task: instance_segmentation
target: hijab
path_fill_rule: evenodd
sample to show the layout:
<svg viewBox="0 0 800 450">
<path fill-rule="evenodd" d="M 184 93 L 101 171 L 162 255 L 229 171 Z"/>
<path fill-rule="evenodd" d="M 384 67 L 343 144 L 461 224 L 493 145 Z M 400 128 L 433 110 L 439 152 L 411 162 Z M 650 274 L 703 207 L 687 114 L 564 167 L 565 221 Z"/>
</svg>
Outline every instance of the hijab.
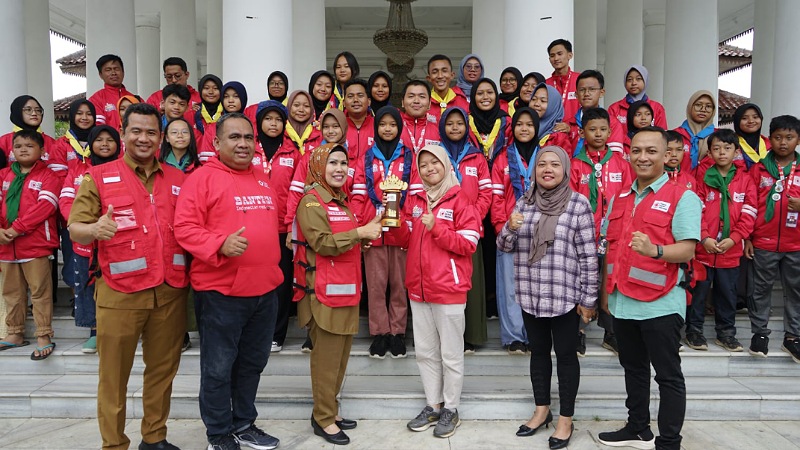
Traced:
<svg viewBox="0 0 800 450">
<path fill-rule="evenodd" d="M 686 111 L 686 120 L 682 123 L 681 127 L 687 131 L 690 137 L 690 146 L 691 168 L 695 170 L 701 157 L 708 154 L 708 149 L 706 139 L 714 130 L 713 122 L 717 108 L 717 103 L 712 93 L 706 90 L 700 90 L 693 93 L 687 104 Z M 702 123 L 694 121 L 691 116 L 694 103 L 704 95 L 709 98 L 714 108 L 709 115 L 708 119 Z"/>
<path fill-rule="evenodd" d="M 441 181 L 435 185 L 428 184 L 424 179 L 421 180 L 428 200 L 428 207 L 432 210 L 447 192 L 453 187 L 460 184 L 454 172 L 452 164 L 445 148 L 439 145 L 428 144 L 421 149 L 416 161 L 418 174 L 419 172 L 419 156 L 424 152 L 429 152 L 441 162 L 444 168 L 445 175 Z"/>
<path fill-rule="evenodd" d="M 392 80 L 390 76 L 385 72 L 381 71 L 377 71 L 370 76 L 368 81 L 368 85 L 369 89 L 368 93 L 371 103 L 370 107 L 374 111 L 381 109 L 381 108 L 390 104 L 391 95 L 392 91 Z M 379 101 L 372 97 L 372 87 L 376 80 L 382 77 L 387 80 L 389 91 L 387 99 L 383 101 Z"/>
<path fill-rule="evenodd" d="M 24 130 L 37 130 L 40 126 L 32 126 L 25 123 L 23 119 L 23 109 L 25 105 L 30 99 L 37 103 L 38 107 L 43 109 L 40 103 L 33 97 L 29 95 L 22 95 L 15 98 L 10 105 L 10 121 L 17 127 Z M 41 118 L 42 120 L 44 113 L 42 113 Z"/>
<path fill-rule="evenodd" d="M 501 99 L 510 102 L 519 96 L 523 81 L 523 78 L 520 70 L 515 67 L 511 66 L 504 69 L 501 73 L 500 79 L 502 84 L 502 79 L 504 74 L 511 73 L 516 80 L 517 84 L 516 88 L 513 92 L 506 94 L 507 93 L 498 92 L 498 99 Z"/>
<path fill-rule="evenodd" d="M 738 136 L 744 139 L 747 144 L 753 149 L 759 150 L 761 135 L 761 130 L 751 133 L 747 133 L 741 130 L 740 123 L 743 116 L 749 109 L 753 109 L 762 120 L 762 127 L 763 125 L 763 114 L 760 108 L 755 104 L 749 102 L 738 107 L 733 114 L 733 122 L 734 130 Z"/>
<path fill-rule="evenodd" d="M 314 120 L 313 97 L 308 92 L 300 90 L 296 90 L 289 95 L 287 103 L 287 121 L 298 134 L 302 136 L 307 126 L 311 124 Z M 312 112 L 309 118 L 304 122 L 299 122 L 291 117 L 290 110 L 294 100 L 299 96 L 304 96 L 308 99 L 309 103 L 312 107 Z"/>
<path fill-rule="evenodd" d="M 121 142 L 119 132 L 112 127 L 107 125 L 97 125 L 91 129 L 88 135 L 88 145 L 91 151 L 90 158 L 92 166 L 98 166 L 118 159 L 121 151 Z M 99 136 L 104 131 L 109 133 L 116 143 L 117 145 L 117 150 L 115 154 L 109 157 L 101 157 L 94 153 L 93 148 L 95 141 Z"/>
<path fill-rule="evenodd" d="M 470 98 L 469 111 L 470 115 L 473 119 L 478 132 L 485 134 L 491 132 L 495 124 L 495 120 L 508 114 L 500 108 L 499 97 L 497 97 L 493 106 L 489 111 L 484 111 L 478 108 L 477 103 L 475 99 L 478 85 L 485 82 L 489 83 L 496 93 L 498 92 L 496 84 L 490 78 L 481 78 L 473 85 L 475 89 L 470 92 Z"/>
<path fill-rule="evenodd" d="M 288 113 L 286 108 L 279 100 L 268 100 L 259 103 L 257 108 L 256 119 L 257 136 L 267 160 L 271 159 L 277 151 L 283 141 L 284 134 L 282 131 L 277 137 L 269 137 L 262 129 L 261 124 L 264 118 L 269 111 L 276 111 L 280 116 L 285 129 Z"/>
<path fill-rule="evenodd" d="M 564 114 L 564 108 L 561 99 L 561 95 L 555 87 L 543 83 L 539 83 L 534 89 L 534 93 L 544 86 L 547 90 L 548 96 L 548 104 L 544 114 L 540 119 L 541 128 L 538 131 L 538 135 L 542 137 L 551 134 L 555 125 L 563 120 Z"/>
<path fill-rule="evenodd" d="M 439 121 L 439 125 L 440 143 L 454 161 L 457 161 L 460 154 L 469 140 L 469 130 L 468 126 L 469 122 L 467 113 L 461 107 L 448 107 L 443 113 Z M 447 119 L 450 114 L 460 114 L 463 116 L 466 129 L 463 137 L 458 141 L 452 141 L 446 134 L 446 126 L 445 126 Z"/>
<path fill-rule="evenodd" d="M 330 154 L 336 151 L 340 151 L 346 154 L 346 150 L 341 144 L 329 143 L 316 147 L 312 152 L 309 161 L 309 168 L 306 180 L 306 185 L 311 187 L 320 186 L 328 192 L 333 198 L 339 198 L 342 192 L 341 189 L 334 189 L 326 181 L 325 176 L 327 161 Z"/>
<path fill-rule="evenodd" d="M 226 90 L 231 89 L 235 91 L 238 96 L 240 100 L 240 108 L 237 112 L 242 113 L 245 109 L 247 105 L 247 93 L 246 89 L 243 84 L 237 81 L 229 81 L 222 86 L 221 93 L 221 99 L 224 98 L 224 94 Z M 227 114 L 227 112 L 223 112 L 223 114 Z"/>
<path fill-rule="evenodd" d="M 565 150 L 557 146 L 547 146 L 538 151 L 534 165 L 538 163 L 544 154 L 551 152 L 557 155 L 564 170 L 564 176 L 560 184 L 552 189 L 544 189 L 538 185 L 538 181 L 525 193 L 524 198 L 527 204 L 535 204 L 541 215 L 532 232 L 532 239 L 528 262 L 529 266 L 537 262 L 545 256 L 547 249 L 555 239 L 556 228 L 560 215 L 565 212 L 573 192 L 570 186 L 570 159 Z"/>
<path fill-rule="evenodd" d="M 645 107 L 651 111 L 651 117 L 654 117 L 654 113 L 653 109 L 648 100 L 639 100 L 630 104 L 627 113 L 627 134 L 629 138 L 632 138 L 634 134 L 639 130 L 633 126 L 633 121 L 636 113 L 641 107 Z"/>
<path fill-rule="evenodd" d="M 478 55 L 472 53 L 467 55 L 461 60 L 456 85 L 463 91 L 467 98 L 471 98 L 471 92 L 473 84 L 467 81 L 463 75 L 464 67 L 469 59 L 474 58 L 478 60 L 481 66 L 481 69 L 478 82 L 483 79 L 485 74 L 484 65 L 482 61 Z"/>
<path fill-rule="evenodd" d="M 277 97 L 273 97 L 269 92 L 269 86 L 267 86 L 268 95 L 270 100 L 274 100 L 280 102 L 281 102 L 287 98 L 288 90 L 288 78 L 284 72 L 280 71 L 274 71 L 268 76 L 267 81 L 268 85 L 275 76 L 279 78 L 283 81 L 284 85 L 284 92 L 282 96 Z"/>
<path fill-rule="evenodd" d="M 534 87 L 534 91 L 539 84 L 545 83 L 545 77 L 541 74 L 537 72 L 530 72 L 524 76 L 519 84 L 520 91 L 518 93 L 518 97 L 514 104 L 515 110 L 523 106 L 528 106 L 530 99 L 525 103 L 521 97 L 521 87 L 530 79 L 536 80 L 536 86 Z"/>
<path fill-rule="evenodd" d="M 374 140 L 375 144 L 386 160 L 392 157 L 398 144 L 399 143 L 403 128 L 403 122 L 397 108 L 393 106 L 389 105 L 382 108 L 376 112 L 374 120 Z M 392 141 L 386 141 L 379 137 L 379 132 L 378 134 L 380 120 L 386 115 L 391 115 L 397 123 L 398 134 Z"/>
<path fill-rule="evenodd" d="M 336 109 L 332 108 L 323 112 L 319 119 L 319 125 L 321 132 L 324 121 L 324 119 L 329 116 L 333 116 L 336 121 L 339 125 L 342 131 L 342 138 L 338 141 L 333 143 L 341 145 L 347 147 L 347 130 L 348 126 L 346 117 L 343 111 Z"/>
<path fill-rule="evenodd" d="M 93 120 L 96 124 L 96 110 L 94 105 L 89 101 L 85 99 L 79 99 L 71 102 L 69 109 L 69 124 L 70 126 L 69 130 L 76 139 L 81 142 L 88 142 L 88 137 L 91 130 L 94 127 L 94 122 L 92 125 L 89 129 L 82 129 L 78 127 L 75 121 L 79 107 L 85 104 L 89 109 L 93 118 Z"/>
<path fill-rule="evenodd" d="M 623 85 L 625 84 L 628 76 L 630 72 L 634 70 L 640 73 L 644 81 L 645 86 L 640 93 L 634 96 L 628 93 L 626 93 L 625 99 L 629 105 L 637 101 L 644 100 L 649 100 L 646 94 L 646 90 L 648 82 L 648 78 L 649 74 L 647 69 L 641 65 L 633 65 L 626 71 L 624 76 Z"/>
<path fill-rule="evenodd" d="M 320 77 L 325 76 L 331 81 L 331 89 L 333 89 L 335 80 L 332 74 L 331 74 L 325 70 L 320 70 L 311 75 L 309 83 L 308 92 L 313 93 L 314 86 Z M 323 111 L 325 111 L 329 104 L 330 98 L 321 100 L 319 100 L 311 94 L 312 105 L 315 113 L 315 117 L 320 117 Z"/>
<path fill-rule="evenodd" d="M 536 131 L 532 140 L 526 143 L 520 142 L 514 139 L 514 146 L 522 158 L 529 164 L 531 163 L 531 159 L 535 152 L 538 146 L 538 141 L 540 121 L 537 112 L 526 106 L 516 110 L 512 120 L 512 135 L 514 131 L 517 123 L 520 119 L 522 114 L 526 113 L 529 114 L 532 118 Z"/>
<path fill-rule="evenodd" d="M 202 104 L 205 108 L 209 115 L 214 115 L 221 104 L 222 99 L 224 95 L 223 84 L 220 78 L 212 74 L 208 74 L 203 76 L 198 84 L 199 89 L 201 93 L 207 81 L 211 81 L 216 85 L 219 90 L 220 94 L 219 99 L 216 103 L 209 103 L 204 100 L 201 94 L 201 100 Z"/>
</svg>

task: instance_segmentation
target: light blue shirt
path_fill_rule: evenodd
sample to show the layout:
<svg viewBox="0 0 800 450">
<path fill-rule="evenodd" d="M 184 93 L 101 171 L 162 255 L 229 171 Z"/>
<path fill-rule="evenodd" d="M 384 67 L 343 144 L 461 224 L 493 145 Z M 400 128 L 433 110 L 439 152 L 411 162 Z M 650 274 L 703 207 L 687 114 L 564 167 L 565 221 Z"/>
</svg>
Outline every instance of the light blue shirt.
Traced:
<svg viewBox="0 0 800 450">
<path fill-rule="evenodd" d="M 609 312 L 615 317 L 620 319 L 643 320 L 660 317 L 677 313 L 685 320 L 686 306 L 686 291 L 677 284 L 666 295 L 652 302 L 644 302 L 636 300 L 621 293 L 616 289 L 608 297 Z M 700 240 L 701 226 L 702 203 L 694 192 L 687 190 L 678 202 L 671 224 L 674 241 L 689 240 Z M 635 179 L 631 188 L 635 195 L 633 204 L 637 205 L 651 192 L 655 193 L 668 182 L 669 178 L 666 173 L 640 192 Z M 606 233 L 609 216 L 613 206 L 612 199 L 602 226 L 602 235 Z M 679 269 L 678 274 L 679 282 L 683 277 L 683 271 Z"/>
</svg>

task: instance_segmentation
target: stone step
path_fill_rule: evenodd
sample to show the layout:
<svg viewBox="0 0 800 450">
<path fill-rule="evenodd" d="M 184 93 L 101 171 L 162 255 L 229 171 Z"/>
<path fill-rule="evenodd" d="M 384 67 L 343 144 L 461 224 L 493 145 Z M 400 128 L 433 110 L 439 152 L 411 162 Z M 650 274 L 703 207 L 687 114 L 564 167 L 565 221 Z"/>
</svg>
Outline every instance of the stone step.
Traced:
<svg viewBox="0 0 800 450">
<path fill-rule="evenodd" d="M 686 420 L 800 420 L 800 394 L 786 387 L 796 384 L 797 377 L 737 377 L 727 378 L 687 377 Z M 0 417 L 69 418 L 96 418 L 97 397 L 97 375 L 68 375 L 5 375 L 0 412 Z M 419 376 L 348 376 L 345 380 L 341 394 L 341 411 L 346 417 L 356 419 L 409 419 L 414 417 L 426 402 Z M 534 407 L 529 378 L 516 376 L 466 376 L 459 411 L 461 418 L 472 420 L 512 419 L 523 420 L 529 418 Z M 312 406 L 309 376 L 262 376 L 257 398 L 260 419 L 308 420 Z M 582 376 L 574 414 L 577 420 L 621 420 L 626 418 L 624 381 L 622 377 Z M 170 418 L 199 418 L 198 401 L 199 375 L 177 375 L 173 387 Z M 132 376 L 128 386 L 127 414 L 129 418 L 140 418 L 142 414 L 142 376 Z M 651 381 L 651 413 L 656 417 L 659 400 L 658 385 Z M 554 412 L 558 409 L 557 381 L 554 377 L 552 397 Z"/>
</svg>

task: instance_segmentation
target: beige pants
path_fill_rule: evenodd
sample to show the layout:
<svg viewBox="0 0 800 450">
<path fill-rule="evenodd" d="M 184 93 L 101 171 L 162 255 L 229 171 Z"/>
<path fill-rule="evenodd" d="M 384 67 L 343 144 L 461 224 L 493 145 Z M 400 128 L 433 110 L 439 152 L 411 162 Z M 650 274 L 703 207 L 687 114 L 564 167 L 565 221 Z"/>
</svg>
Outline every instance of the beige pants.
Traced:
<svg viewBox="0 0 800 450">
<path fill-rule="evenodd" d="M 341 335 L 330 333 L 318 326 L 313 317 L 309 324 L 310 328 L 310 335 L 314 346 L 310 359 L 310 371 L 312 384 L 313 410 L 312 414 L 317 423 L 324 428 L 335 422 L 335 416 L 339 414 L 339 406 L 337 400 L 345 375 L 353 339 L 353 335 Z"/>
<path fill-rule="evenodd" d="M 24 263 L 0 263 L 3 282 L 2 293 L 5 301 L 6 311 L 5 323 L 8 334 L 24 334 L 27 308 L 28 291 L 30 288 L 34 320 L 36 327 L 35 337 L 53 336 L 52 322 L 53 310 L 51 268 L 51 263 L 48 257 L 40 257 Z"/>
</svg>

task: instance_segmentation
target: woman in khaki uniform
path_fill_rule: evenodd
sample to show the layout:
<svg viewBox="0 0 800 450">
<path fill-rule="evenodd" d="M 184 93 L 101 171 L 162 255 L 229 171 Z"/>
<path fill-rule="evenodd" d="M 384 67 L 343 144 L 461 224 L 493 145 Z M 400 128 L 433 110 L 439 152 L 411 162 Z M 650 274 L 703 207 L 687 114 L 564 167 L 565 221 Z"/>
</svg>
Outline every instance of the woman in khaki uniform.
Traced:
<svg viewBox="0 0 800 450">
<path fill-rule="evenodd" d="M 301 327 L 308 327 L 313 344 L 310 362 L 314 406 L 311 421 L 315 434 L 334 444 L 347 445 L 350 439 L 342 430 L 356 428 L 356 421 L 343 419 L 339 414 L 336 397 L 340 391 L 348 362 L 353 336 L 358 332 L 361 279 L 360 246 L 366 247 L 370 241 L 379 237 L 381 231 L 380 217 L 359 228 L 342 189 L 347 178 L 348 162 L 346 150 L 342 145 L 333 143 L 314 148 L 310 159 L 305 195 L 298 204 L 296 219 L 301 236 L 296 237 L 305 244 L 296 248 L 295 261 L 302 260 L 311 268 L 320 264 L 319 270 L 305 270 L 305 294 L 298 304 L 298 322 Z"/>
</svg>

